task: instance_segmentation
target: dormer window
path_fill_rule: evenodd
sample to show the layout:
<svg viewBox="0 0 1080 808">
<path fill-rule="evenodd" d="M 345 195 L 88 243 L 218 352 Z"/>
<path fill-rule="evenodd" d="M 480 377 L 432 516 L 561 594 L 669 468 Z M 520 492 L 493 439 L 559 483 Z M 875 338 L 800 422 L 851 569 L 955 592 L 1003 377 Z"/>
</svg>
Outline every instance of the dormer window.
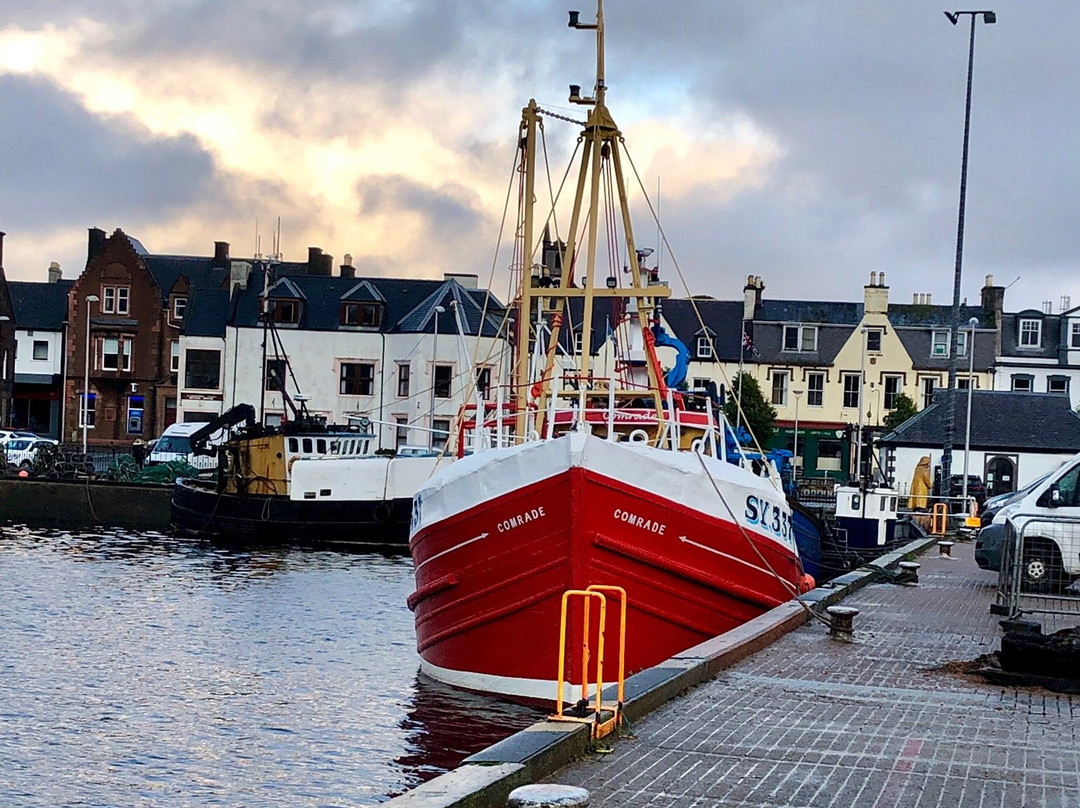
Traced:
<svg viewBox="0 0 1080 808">
<path fill-rule="evenodd" d="M 187 303 L 187 297 L 174 297 L 172 303 L 172 319 L 177 322 L 183 321 L 185 315 Z"/>
<path fill-rule="evenodd" d="M 785 325 L 783 332 L 783 352 L 813 352 L 817 350 L 817 327 L 804 325 Z"/>
<path fill-rule="evenodd" d="M 702 359 L 711 359 L 713 356 L 712 344 L 710 336 L 705 335 L 697 337 L 697 358 Z"/>
<path fill-rule="evenodd" d="M 299 322 L 300 308 L 300 301 L 292 299 L 275 299 L 270 302 L 270 313 L 274 322 L 285 324 L 295 324 Z"/>
<path fill-rule="evenodd" d="M 949 354 L 949 331 L 934 331 L 932 334 L 931 357 L 938 358 L 946 358 Z"/>
<path fill-rule="evenodd" d="M 1071 324 L 1069 347 L 1072 349 L 1080 349 L 1080 322 L 1075 322 Z"/>
<path fill-rule="evenodd" d="M 1021 319 L 1019 322 L 1019 347 L 1024 348 L 1037 348 L 1041 347 L 1041 328 L 1042 324 L 1041 320 L 1035 319 Z"/>
<path fill-rule="evenodd" d="M 342 304 L 340 324 L 345 326 L 375 328 L 380 325 L 380 307 L 377 303 L 363 302 L 347 302 Z"/>
</svg>

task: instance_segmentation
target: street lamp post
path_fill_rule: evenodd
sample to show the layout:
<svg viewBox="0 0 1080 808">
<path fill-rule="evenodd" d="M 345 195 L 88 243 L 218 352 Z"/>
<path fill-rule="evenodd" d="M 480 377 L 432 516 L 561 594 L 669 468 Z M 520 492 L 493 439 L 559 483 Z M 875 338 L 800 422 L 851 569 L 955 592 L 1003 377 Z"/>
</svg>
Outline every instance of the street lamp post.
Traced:
<svg viewBox="0 0 1080 808">
<path fill-rule="evenodd" d="M 863 405 L 865 377 L 866 342 L 868 330 L 865 326 L 860 331 L 861 338 L 860 347 L 861 359 L 857 406 L 858 410 L 857 444 L 856 455 L 856 478 L 861 485 L 862 477 L 862 459 L 864 414 Z"/>
<path fill-rule="evenodd" d="M 90 338 L 90 314 L 91 304 L 100 301 L 96 295 L 87 295 L 86 300 L 85 354 L 84 369 L 84 384 L 82 398 L 81 416 L 82 428 L 82 451 L 85 456 L 87 452 L 88 435 L 87 437 L 88 421 L 89 381 L 90 355 L 91 351 Z"/>
<path fill-rule="evenodd" d="M 976 18 L 981 15 L 985 24 L 996 24 L 996 13 L 988 10 L 945 12 L 946 16 L 955 27 L 961 15 L 969 15 L 971 19 L 963 143 L 956 252 L 949 342 L 950 346 L 944 420 L 944 440 L 941 477 L 943 492 L 947 492 L 951 473 L 952 450 L 955 416 L 955 389 L 957 370 L 957 353 L 960 325 L 960 309 L 963 243 L 965 216 L 971 101 Z"/>
<path fill-rule="evenodd" d="M 436 381 L 437 351 L 439 327 L 439 315 L 447 310 L 443 306 L 439 305 L 434 307 L 434 327 L 433 342 L 431 403 L 429 415 L 429 425 L 431 429 L 430 446 L 433 450 L 435 448 L 436 434 L 434 430 L 434 423 L 435 401 L 436 394 L 435 387 Z"/>
<path fill-rule="evenodd" d="M 967 348 L 969 355 L 969 369 L 966 425 L 965 450 L 963 476 L 963 507 L 968 508 L 968 478 L 971 431 L 972 398 L 975 381 L 973 373 L 974 355 L 974 343 L 975 329 L 979 323 L 978 319 L 973 317 L 968 321 L 969 333 L 967 344 Z"/>
<path fill-rule="evenodd" d="M 13 421 L 12 407 L 14 376 L 14 368 L 8 369 L 8 353 L 5 348 L 2 355 L 3 369 L 3 382 L 0 403 L 0 425 L 8 429 Z M 8 315 L 0 315 L 0 341 L 1 343 L 3 330 L 11 319 Z M 8 382 L 9 374 L 12 380 L 10 389 Z M 10 395 L 8 390 L 12 391 Z"/>
<path fill-rule="evenodd" d="M 804 390 L 793 390 L 792 393 L 795 399 L 795 412 L 794 435 L 793 462 L 794 469 L 793 476 L 797 476 L 800 465 L 799 462 L 798 447 L 799 425 L 799 402 Z"/>
</svg>

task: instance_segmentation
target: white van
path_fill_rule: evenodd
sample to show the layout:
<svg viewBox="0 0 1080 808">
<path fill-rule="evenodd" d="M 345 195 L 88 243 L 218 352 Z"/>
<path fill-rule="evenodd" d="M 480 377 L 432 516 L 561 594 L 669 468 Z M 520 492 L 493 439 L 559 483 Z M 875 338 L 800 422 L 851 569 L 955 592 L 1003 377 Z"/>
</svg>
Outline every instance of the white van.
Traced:
<svg viewBox="0 0 1080 808">
<path fill-rule="evenodd" d="M 1080 455 L 1077 455 L 1028 491 L 1026 495 L 1012 501 L 1002 508 L 999 516 L 1008 521 L 1009 534 L 1023 535 L 1023 555 L 1021 561 L 1022 586 L 1027 591 L 1048 592 L 1066 588 L 1074 578 L 1080 577 Z"/>
<path fill-rule="evenodd" d="M 174 461 L 183 461 L 200 470 L 217 469 L 218 459 L 216 455 L 196 455 L 191 452 L 191 435 L 205 426 L 205 422 L 190 422 L 188 423 L 176 423 L 166 428 L 155 444 L 147 459 L 147 463 L 151 465 Z M 223 441 L 226 437 L 225 431 L 221 430 L 211 438 L 210 444 L 214 445 Z"/>
</svg>

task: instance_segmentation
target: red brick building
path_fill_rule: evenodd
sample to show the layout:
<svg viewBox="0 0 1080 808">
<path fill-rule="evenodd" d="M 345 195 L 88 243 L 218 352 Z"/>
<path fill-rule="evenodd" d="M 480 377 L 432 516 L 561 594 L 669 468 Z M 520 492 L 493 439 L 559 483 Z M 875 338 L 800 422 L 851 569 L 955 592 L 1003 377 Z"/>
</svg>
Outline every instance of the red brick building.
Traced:
<svg viewBox="0 0 1080 808">
<path fill-rule="evenodd" d="M 117 229 L 110 237 L 97 227 L 89 230 L 87 266 L 70 291 L 68 306 L 68 336 L 64 440 L 79 441 L 82 433 L 84 377 L 90 377 L 85 409 L 88 442 L 94 445 L 127 446 L 137 439 L 152 440 L 176 420 L 179 341 L 189 291 L 196 286 L 227 287 L 229 259 L 227 242 L 216 242 L 214 258 L 194 259 L 149 255 L 139 242 Z"/>
</svg>

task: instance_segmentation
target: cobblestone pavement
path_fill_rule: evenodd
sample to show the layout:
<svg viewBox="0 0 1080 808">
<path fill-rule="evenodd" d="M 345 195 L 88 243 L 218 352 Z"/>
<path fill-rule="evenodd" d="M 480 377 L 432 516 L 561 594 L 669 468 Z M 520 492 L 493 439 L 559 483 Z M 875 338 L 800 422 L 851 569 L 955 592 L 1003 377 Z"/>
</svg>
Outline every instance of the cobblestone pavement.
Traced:
<svg viewBox="0 0 1080 808">
<path fill-rule="evenodd" d="M 995 592 L 996 576 L 975 567 L 971 542 L 955 545 L 953 561 L 923 555 L 919 586 L 871 585 L 843 601 L 861 610 L 855 621 L 856 643 L 847 645 L 827 639 L 827 629 L 815 620 L 659 710 L 632 728 L 634 737 L 614 742 L 612 754 L 594 755 L 554 774 L 550 781 L 584 786 L 592 793 L 592 808 L 789 806 L 891 808 L 942 806 L 949 808 L 1080 808 L 1080 698 L 1036 689 L 1000 687 L 936 669 L 946 664 L 969 661 L 999 648 L 998 618 L 987 611 Z"/>
</svg>

